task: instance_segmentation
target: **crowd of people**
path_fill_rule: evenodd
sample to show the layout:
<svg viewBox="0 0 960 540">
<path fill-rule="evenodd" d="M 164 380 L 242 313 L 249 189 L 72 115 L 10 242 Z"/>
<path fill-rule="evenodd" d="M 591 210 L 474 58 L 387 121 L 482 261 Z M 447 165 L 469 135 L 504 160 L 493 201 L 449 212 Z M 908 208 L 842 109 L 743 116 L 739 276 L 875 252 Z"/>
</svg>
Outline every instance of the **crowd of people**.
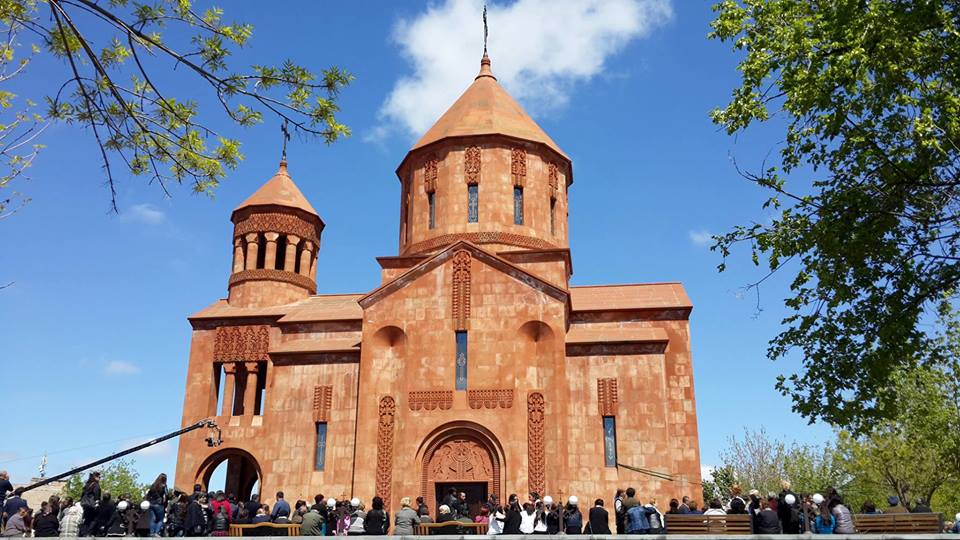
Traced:
<svg viewBox="0 0 960 540">
<path fill-rule="evenodd" d="M 565 503 L 555 503 L 552 497 L 530 492 L 523 501 L 513 493 L 504 506 L 495 494 L 481 503 L 468 504 L 467 495 L 451 487 L 439 503 L 434 519 L 423 497 L 403 498 L 393 520 L 380 496 L 372 498 L 369 508 L 358 498 L 340 500 L 317 494 L 311 503 L 299 499 L 291 506 L 282 492 L 277 492 L 272 506 L 263 503 L 256 494 L 243 501 L 224 491 L 207 492 L 198 484 L 190 494 L 168 490 L 166 475 L 160 474 L 143 494 L 109 494 L 100 489 L 100 474 L 94 471 L 85 483 L 79 500 L 51 496 L 36 512 L 28 507 L 19 489 L 6 496 L 12 489 L 5 472 L 0 472 L 0 494 L 3 498 L 1 536 L 6 537 L 43 537 L 136 536 L 140 537 L 227 536 L 231 524 L 299 524 L 302 536 L 413 535 L 419 523 L 443 523 L 437 533 L 458 534 L 466 523 L 486 525 L 488 534 L 612 534 L 610 516 L 603 499 L 596 499 L 584 514 L 577 496 L 570 496 Z M 749 515 L 754 534 L 853 534 L 855 530 L 852 513 L 836 490 L 828 490 L 826 495 L 793 493 L 789 482 L 783 482 L 781 491 L 763 496 L 754 489 L 744 497 L 739 486 L 733 486 L 727 498 L 715 498 L 701 508 L 688 497 L 670 500 L 664 513 L 658 507 L 656 498 L 642 499 L 633 487 L 616 491 L 612 502 L 615 534 L 657 534 L 665 532 L 671 514 Z M 893 495 L 883 510 L 868 502 L 860 508 L 860 513 L 905 513 L 909 510 Z M 930 508 L 920 500 L 912 512 L 930 512 Z M 951 522 L 948 532 L 960 532 L 960 514 L 955 527 Z"/>
</svg>

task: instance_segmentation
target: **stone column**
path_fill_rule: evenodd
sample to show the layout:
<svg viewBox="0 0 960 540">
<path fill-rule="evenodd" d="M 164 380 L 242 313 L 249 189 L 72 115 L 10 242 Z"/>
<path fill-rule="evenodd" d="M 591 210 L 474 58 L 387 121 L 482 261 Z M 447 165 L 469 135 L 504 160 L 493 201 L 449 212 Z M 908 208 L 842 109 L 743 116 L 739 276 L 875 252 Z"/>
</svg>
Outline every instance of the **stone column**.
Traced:
<svg viewBox="0 0 960 540">
<path fill-rule="evenodd" d="M 309 277 L 312 263 L 312 250 L 313 246 L 311 241 L 304 241 L 304 247 L 300 257 L 300 265 L 299 272 L 302 276 Z"/>
<path fill-rule="evenodd" d="M 318 256 L 314 256 L 312 261 L 310 273 L 310 277 L 315 283 L 316 279 L 317 267 L 318 260 Z"/>
<path fill-rule="evenodd" d="M 258 233 L 250 233 L 245 236 L 247 243 L 247 254 L 245 262 L 245 268 L 248 270 L 256 269 L 259 248 L 258 241 Z"/>
<path fill-rule="evenodd" d="M 277 245 L 277 240 L 279 237 L 279 233 L 268 232 L 264 234 L 266 241 L 266 247 L 264 269 L 275 269 Z"/>
<path fill-rule="evenodd" d="M 285 255 L 284 268 L 285 271 L 294 272 L 296 261 L 296 254 L 297 246 L 300 242 L 300 238 L 294 235 L 287 234 L 287 242 Z"/>
<path fill-rule="evenodd" d="M 243 239 L 244 238 L 238 237 L 234 239 L 234 250 L 233 273 L 241 272 L 244 268 Z"/>
<path fill-rule="evenodd" d="M 234 408 L 234 397 L 236 386 L 236 370 L 237 364 L 228 362 L 223 364 L 224 377 L 223 386 L 224 389 L 222 407 L 220 416 L 232 416 Z"/>
<path fill-rule="evenodd" d="M 245 415 L 254 415 L 255 408 L 257 404 L 258 392 L 259 362 L 245 362 L 244 365 L 246 373 L 246 385 L 244 399 L 244 406 L 243 410 Z"/>
</svg>

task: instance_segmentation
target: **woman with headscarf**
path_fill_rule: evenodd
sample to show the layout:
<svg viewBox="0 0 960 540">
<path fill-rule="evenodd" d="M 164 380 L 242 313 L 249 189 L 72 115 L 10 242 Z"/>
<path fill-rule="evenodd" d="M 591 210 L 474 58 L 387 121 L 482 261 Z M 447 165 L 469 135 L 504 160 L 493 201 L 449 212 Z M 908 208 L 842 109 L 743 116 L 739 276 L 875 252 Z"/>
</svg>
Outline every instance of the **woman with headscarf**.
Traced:
<svg viewBox="0 0 960 540">
<path fill-rule="evenodd" d="M 100 482 L 101 476 L 99 472 L 93 471 L 89 476 L 82 490 L 81 503 L 83 511 L 83 521 L 80 530 L 80 536 L 89 536 L 93 534 L 98 513 L 98 509 L 101 499 L 101 493 Z"/>
</svg>

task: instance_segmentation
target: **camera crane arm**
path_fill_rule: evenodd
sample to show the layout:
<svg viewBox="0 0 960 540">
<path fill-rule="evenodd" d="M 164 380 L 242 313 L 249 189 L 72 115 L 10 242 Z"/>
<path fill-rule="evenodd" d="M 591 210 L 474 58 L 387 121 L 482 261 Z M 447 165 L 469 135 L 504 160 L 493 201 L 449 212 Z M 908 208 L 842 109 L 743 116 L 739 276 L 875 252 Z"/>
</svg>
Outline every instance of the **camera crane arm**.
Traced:
<svg viewBox="0 0 960 540">
<path fill-rule="evenodd" d="M 221 431 L 213 419 L 205 419 L 194 424 L 151 440 L 141 444 L 87 464 L 77 467 L 65 472 L 24 487 L 19 489 L 24 492 L 40 487 L 102 464 L 138 451 L 201 428 L 209 428 L 214 432 L 207 439 L 208 446 L 215 447 L 222 444 Z"/>
</svg>

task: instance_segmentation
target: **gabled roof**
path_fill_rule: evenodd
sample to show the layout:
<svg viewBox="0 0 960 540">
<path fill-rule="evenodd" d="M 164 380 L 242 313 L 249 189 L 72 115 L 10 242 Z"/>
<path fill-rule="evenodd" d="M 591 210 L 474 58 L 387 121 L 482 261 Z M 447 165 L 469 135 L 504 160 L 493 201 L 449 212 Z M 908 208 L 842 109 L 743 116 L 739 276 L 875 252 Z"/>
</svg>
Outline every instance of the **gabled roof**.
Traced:
<svg viewBox="0 0 960 540">
<path fill-rule="evenodd" d="M 296 185 L 288 173 L 286 160 L 281 160 L 278 172 L 233 211 L 235 212 L 249 206 L 264 206 L 268 205 L 281 206 L 302 210 L 314 215 L 319 215 Z"/>
<path fill-rule="evenodd" d="M 359 294 L 333 294 L 329 295 L 315 295 L 293 303 L 279 306 L 257 307 L 240 307 L 232 306 L 225 300 L 220 300 L 189 317 L 189 320 L 270 317 L 277 317 L 280 324 L 290 323 L 338 321 L 353 321 L 362 319 L 362 311 L 356 301 L 363 295 Z"/>
<path fill-rule="evenodd" d="M 431 257 L 415 265 L 402 274 L 366 295 L 357 301 L 363 310 L 405 287 L 410 283 L 451 258 L 458 250 L 465 249 L 471 252 L 473 258 L 502 271 L 506 274 L 562 302 L 567 303 L 569 299 L 569 294 L 566 290 L 551 283 L 538 276 L 534 275 L 502 258 L 485 250 L 470 242 L 462 240 L 449 245 Z"/>
<path fill-rule="evenodd" d="M 480 72 L 473 82 L 459 98 L 422 137 L 411 149 L 412 151 L 446 138 L 468 136 L 498 134 L 543 144 L 568 160 L 570 159 L 543 130 L 500 85 L 490 69 L 490 58 L 484 53 Z"/>
<path fill-rule="evenodd" d="M 649 283 L 641 284 L 607 285 L 570 287 L 572 311 L 585 311 L 644 310 L 651 309 L 679 309 L 692 310 L 692 304 L 681 283 Z"/>
</svg>

